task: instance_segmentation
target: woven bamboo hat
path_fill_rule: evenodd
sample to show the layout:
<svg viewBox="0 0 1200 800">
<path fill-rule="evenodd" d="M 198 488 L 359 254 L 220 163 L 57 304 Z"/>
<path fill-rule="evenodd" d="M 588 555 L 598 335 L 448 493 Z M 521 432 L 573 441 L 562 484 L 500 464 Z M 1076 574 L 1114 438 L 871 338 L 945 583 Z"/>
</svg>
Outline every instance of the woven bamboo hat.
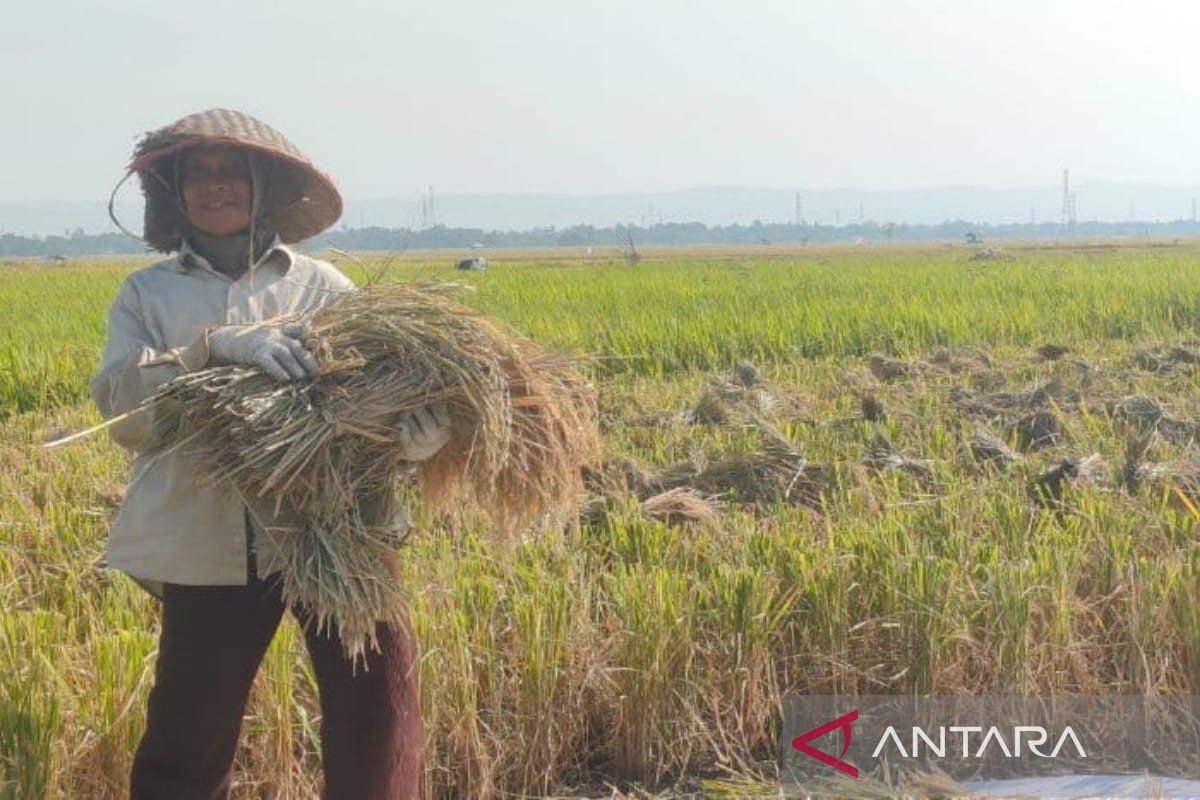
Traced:
<svg viewBox="0 0 1200 800">
<path fill-rule="evenodd" d="M 342 215 L 342 199 L 332 180 L 315 166 L 298 148 L 272 127 L 242 112 L 226 109 L 211 109 L 186 116 L 171 124 L 147 134 L 137 143 L 127 174 L 137 173 L 146 204 L 142 239 L 157 251 L 170 252 L 180 247 L 188 225 L 175 185 L 175 160 L 181 152 L 191 147 L 208 144 L 228 144 L 249 150 L 260 168 L 261 184 L 255 187 L 262 197 L 256 197 L 256 206 L 260 209 L 258 223 L 277 234 L 285 244 L 304 240 L 328 228 Z"/>
</svg>

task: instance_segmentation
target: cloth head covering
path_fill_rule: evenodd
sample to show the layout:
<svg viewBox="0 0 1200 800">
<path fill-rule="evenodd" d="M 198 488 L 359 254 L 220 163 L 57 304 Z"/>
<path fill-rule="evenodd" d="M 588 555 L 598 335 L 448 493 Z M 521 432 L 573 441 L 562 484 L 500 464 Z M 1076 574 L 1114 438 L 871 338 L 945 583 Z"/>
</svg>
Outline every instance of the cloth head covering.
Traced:
<svg viewBox="0 0 1200 800">
<path fill-rule="evenodd" d="M 342 214 L 342 198 L 332 180 L 315 166 L 300 150 L 275 129 L 242 112 L 226 109 L 211 109 L 186 116 L 166 126 L 146 134 L 137 144 L 126 174 L 137 174 L 146 203 L 142 239 L 154 249 L 165 253 L 177 250 L 190 229 L 175 186 L 176 160 L 184 150 L 199 145 L 226 144 L 249 150 L 256 168 L 255 200 L 258 216 L 255 223 L 277 234 L 284 243 L 294 243 L 311 237 L 333 225 Z"/>
</svg>

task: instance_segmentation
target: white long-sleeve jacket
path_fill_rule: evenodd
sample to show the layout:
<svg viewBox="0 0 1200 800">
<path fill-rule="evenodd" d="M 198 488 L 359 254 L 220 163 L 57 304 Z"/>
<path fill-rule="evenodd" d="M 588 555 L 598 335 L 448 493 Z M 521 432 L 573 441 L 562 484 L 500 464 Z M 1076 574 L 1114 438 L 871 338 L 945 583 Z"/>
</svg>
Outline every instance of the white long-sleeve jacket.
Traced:
<svg viewBox="0 0 1200 800">
<path fill-rule="evenodd" d="M 276 241 L 259 261 L 236 280 L 217 271 L 185 243 L 177 255 L 129 275 L 110 308 L 107 342 L 100 368 L 90 384 L 93 399 L 106 419 L 133 410 L 162 384 L 185 370 L 201 367 L 207 359 L 203 336 L 205 326 L 258 322 L 284 314 L 312 311 L 356 287 L 334 265 L 300 254 Z M 259 575 L 268 575 L 280 567 L 269 529 L 295 523 L 274 517 L 270 503 L 243 500 L 232 486 L 203 484 L 196 454 L 180 447 L 155 456 L 147 455 L 153 429 L 152 411 L 141 410 L 109 427 L 113 440 L 137 454 L 121 508 L 108 538 L 107 564 L 149 584 L 165 582 L 194 585 L 240 585 L 248 581 L 246 508 L 258 532 L 257 561 Z"/>
</svg>

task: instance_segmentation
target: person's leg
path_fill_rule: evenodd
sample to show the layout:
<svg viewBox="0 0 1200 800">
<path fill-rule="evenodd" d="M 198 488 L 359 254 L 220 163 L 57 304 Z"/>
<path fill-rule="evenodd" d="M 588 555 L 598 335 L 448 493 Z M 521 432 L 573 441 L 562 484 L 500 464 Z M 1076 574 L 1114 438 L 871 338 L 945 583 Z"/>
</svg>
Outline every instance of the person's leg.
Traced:
<svg viewBox="0 0 1200 800">
<path fill-rule="evenodd" d="M 283 607 L 277 588 L 257 579 L 245 586 L 195 587 L 166 584 L 163 595 L 162 624 L 154 685 L 150 694 L 146 729 L 135 756 L 131 780 L 131 800 L 214 800 L 227 796 L 242 717 L 255 674 L 281 618 Z"/>
<path fill-rule="evenodd" d="M 335 633 L 317 634 L 308 614 L 301 612 L 296 615 L 305 629 L 306 642 L 319 688 L 322 716 L 321 741 L 325 780 L 324 800 L 405 800 L 417 796 L 422 739 L 417 674 L 412 634 L 407 622 L 399 625 L 378 625 L 379 652 L 368 650 L 365 667 L 360 663 L 356 672 Z"/>
</svg>

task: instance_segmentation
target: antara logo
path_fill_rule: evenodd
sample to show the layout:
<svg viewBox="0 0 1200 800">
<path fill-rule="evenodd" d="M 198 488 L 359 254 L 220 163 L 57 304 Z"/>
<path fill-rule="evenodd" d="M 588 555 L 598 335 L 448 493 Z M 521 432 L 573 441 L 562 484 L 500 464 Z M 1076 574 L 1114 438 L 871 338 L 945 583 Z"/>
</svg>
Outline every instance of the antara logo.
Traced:
<svg viewBox="0 0 1200 800">
<path fill-rule="evenodd" d="M 966 726 L 939 727 L 935 735 L 920 727 L 911 727 L 908 750 L 896 726 L 888 726 L 872 751 L 871 758 L 878 758 L 886 749 L 892 749 L 903 759 L 919 758 L 924 750 L 937 758 L 956 757 L 967 759 L 982 758 L 992 745 L 1006 758 L 1021 758 L 1024 751 L 1039 758 L 1056 758 L 1063 749 L 1070 747 L 1079 758 L 1088 758 L 1087 753 L 1072 727 L 1068 725 L 1057 738 L 1050 753 L 1040 749 L 1051 741 L 1050 731 L 1041 726 L 1023 726 L 1017 725 L 1008 738 L 998 727 Z M 859 776 L 859 768 L 843 760 L 852 742 L 852 724 L 859 719 L 859 709 L 855 709 L 792 739 L 792 748 L 854 778 Z M 841 752 L 835 757 L 812 746 L 811 742 L 839 730 L 842 735 Z M 956 740 L 962 744 L 958 749 L 951 745 Z"/>
<path fill-rule="evenodd" d="M 1030 754 L 1043 758 L 1057 758 L 1060 752 L 1069 744 L 1079 758 L 1087 758 L 1087 754 L 1073 728 L 1067 725 L 1048 754 L 1040 749 L 1050 740 L 1050 732 L 1042 726 L 1015 726 L 1011 737 L 1006 738 L 1003 732 L 995 726 L 985 729 L 981 726 L 962 726 L 938 727 L 936 737 L 932 737 L 922 727 L 912 727 L 911 732 L 911 750 L 906 750 L 896 727 L 888 726 L 872 754 L 872 758 L 878 758 L 889 741 L 902 758 L 918 758 L 923 748 L 938 758 L 945 758 L 948 752 L 961 758 L 982 758 L 991 744 L 1006 758 L 1021 758 L 1023 743 Z M 951 742 L 960 741 L 962 746 L 955 754 L 953 744 L 948 748 L 947 731 L 951 736 Z M 971 734 L 979 734 L 977 748 L 971 748 Z"/>
<path fill-rule="evenodd" d="M 854 778 L 858 778 L 859 774 L 857 767 L 842 760 L 851 743 L 852 732 L 851 724 L 859 718 L 859 709 L 854 709 L 846 714 L 815 728 L 793 739 L 791 744 L 794 749 L 842 772 Z M 843 741 L 842 749 L 837 758 L 813 747 L 809 743 L 839 729 L 842 733 Z"/>
</svg>

